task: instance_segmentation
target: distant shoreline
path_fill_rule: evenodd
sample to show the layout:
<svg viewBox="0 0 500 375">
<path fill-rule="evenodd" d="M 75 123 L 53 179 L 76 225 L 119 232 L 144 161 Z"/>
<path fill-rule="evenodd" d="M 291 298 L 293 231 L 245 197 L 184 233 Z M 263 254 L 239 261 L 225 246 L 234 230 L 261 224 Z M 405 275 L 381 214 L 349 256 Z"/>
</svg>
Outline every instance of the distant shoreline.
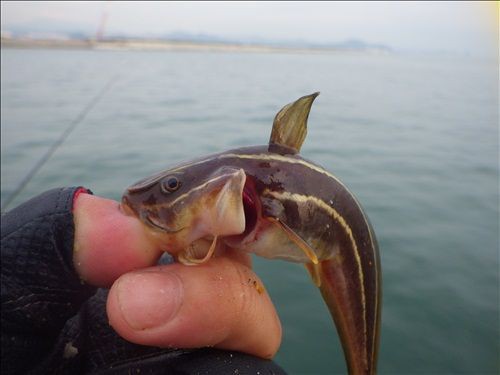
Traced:
<svg viewBox="0 0 500 375">
<path fill-rule="evenodd" d="M 1 38 L 1 48 L 56 49 L 81 49 L 104 50 L 135 50 L 158 51 L 191 51 L 214 52 L 241 52 L 264 53 L 298 53 L 302 54 L 333 53 L 367 53 L 386 54 L 390 52 L 376 48 L 354 49 L 344 48 L 272 46 L 260 44 L 242 44 L 232 43 L 202 42 L 158 40 L 105 40 L 101 41 L 89 40 L 65 39 L 66 40 L 42 39 L 12 38 Z"/>
</svg>

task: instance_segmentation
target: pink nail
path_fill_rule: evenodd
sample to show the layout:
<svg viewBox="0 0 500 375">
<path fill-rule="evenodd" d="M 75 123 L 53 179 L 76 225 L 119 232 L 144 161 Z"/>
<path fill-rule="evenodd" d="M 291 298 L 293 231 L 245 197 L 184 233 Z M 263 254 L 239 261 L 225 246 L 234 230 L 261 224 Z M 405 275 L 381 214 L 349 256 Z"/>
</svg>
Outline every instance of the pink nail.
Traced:
<svg viewBox="0 0 500 375">
<path fill-rule="evenodd" d="M 183 296 L 183 286 L 179 277 L 173 273 L 169 272 L 135 272 L 122 276 L 118 282 L 117 289 L 118 304 L 125 320 L 133 330 L 142 330 L 157 327 L 165 324 L 172 320 L 176 315 L 182 302 Z"/>
</svg>

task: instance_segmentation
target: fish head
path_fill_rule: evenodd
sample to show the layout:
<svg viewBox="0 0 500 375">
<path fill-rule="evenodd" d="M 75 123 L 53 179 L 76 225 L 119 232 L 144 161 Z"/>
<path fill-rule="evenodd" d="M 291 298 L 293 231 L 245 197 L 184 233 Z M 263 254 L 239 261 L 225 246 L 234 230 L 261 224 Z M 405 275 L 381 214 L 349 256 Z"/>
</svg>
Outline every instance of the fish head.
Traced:
<svg viewBox="0 0 500 375">
<path fill-rule="evenodd" d="M 127 188 L 122 198 L 122 207 L 124 212 L 137 217 L 143 224 L 148 232 L 159 244 L 173 255 L 181 251 L 194 242 L 200 239 L 218 236 L 228 236 L 239 235 L 245 231 L 245 211 L 242 197 L 247 178 L 243 169 L 225 166 L 221 166 L 209 168 L 202 163 L 188 168 L 177 167 L 142 180 Z"/>
</svg>

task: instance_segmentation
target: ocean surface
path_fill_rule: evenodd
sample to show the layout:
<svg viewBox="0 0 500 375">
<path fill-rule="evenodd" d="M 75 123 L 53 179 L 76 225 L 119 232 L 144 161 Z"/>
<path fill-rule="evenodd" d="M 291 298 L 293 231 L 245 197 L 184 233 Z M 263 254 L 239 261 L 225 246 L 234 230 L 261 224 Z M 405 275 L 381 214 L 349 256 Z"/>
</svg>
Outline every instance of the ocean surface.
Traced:
<svg viewBox="0 0 500 375">
<path fill-rule="evenodd" d="M 301 153 L 335 174 L 356 194 L 371 220 L 379 241 L 383 273 L 383 303 L 379 373 L 384 374 L 499 374 L 499 335 L 498 62 L 471 58 L 357 54 L 230 53 L 79 50 L 1 50 L 1 194 L 2 206 L 39 160 L 69 126 L 77 126 L 29 182 L 8 208 L 54 186 L 85 185 L 101 196 L 118 199 L 127 186 L 145 176 L 194 157 L 244 145 L 265 144 L 268 140 L 274 115 L 284 105 L 305 94 L 321 91 L 309 118 L 309 132 Z M 322 299 L 302 265 L 255 258 L 255 269 L 263 280 L 279 312 L 284 328 L 283 343 L 275 360 L 291 374 L 346 373 L 344 359 L 337 335 Z"/>
</svg>

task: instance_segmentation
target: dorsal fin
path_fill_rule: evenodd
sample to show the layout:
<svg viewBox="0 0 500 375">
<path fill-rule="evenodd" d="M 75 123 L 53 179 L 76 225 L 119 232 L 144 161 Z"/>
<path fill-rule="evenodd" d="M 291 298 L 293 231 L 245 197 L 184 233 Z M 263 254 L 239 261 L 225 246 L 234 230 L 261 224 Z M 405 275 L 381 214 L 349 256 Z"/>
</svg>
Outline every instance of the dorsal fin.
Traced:
<svg viewBox="0 0 500 375">
<path fill-rule="evenodd" d="M 300 98 L 294 102 L 288 104 L 279 111 L 275 117 L 269 143 L 269 152 L 284 151 L 291 153 L 298 153 L 305 139 L 307 132 L 307 121 L 312 104 L 314 100 L 320 93 L 318 92 Z"/>
</svg>

